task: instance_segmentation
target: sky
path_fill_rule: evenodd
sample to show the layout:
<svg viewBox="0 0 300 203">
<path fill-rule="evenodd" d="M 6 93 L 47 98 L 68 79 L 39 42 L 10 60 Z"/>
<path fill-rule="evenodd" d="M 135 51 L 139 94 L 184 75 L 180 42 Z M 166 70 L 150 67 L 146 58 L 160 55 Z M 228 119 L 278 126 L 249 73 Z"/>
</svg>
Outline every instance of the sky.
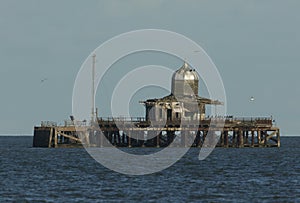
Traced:
<svg viewBox="0 0 300 203">
<path fill-rule="evenodd" d="M 164 29 L 179 33 L 188 37 L 200 45 L 209 55 L 217 67 L 222 77 L 226 92 L 228 114 L 238 116 L 273 116 L 283 135 L 291 135 L 300 134 L 300 89 L 300 61 L 300 25 L 300 0 L 189 0 L 185 1 L 175 0 L 153 0 L 149 1 L 137 0 L 78 1 L 38 0 L 0 0 L 0 91 L 1 95 L 0 106 L 0 134 L 32 134 L 34 125 L 39 125 L 41 120 L 48 120 L 61 122 L 72 114 L 72 94 L 75 78 L 82 64 L 90 53 L 101 44 L 113 37 L 122 33 L 140 29 Z M 146 55 L 132 57 L 131 64 L 136 59 L 140 65 L 147 65 L 155 63 L 161 63 L 175 70 L 183 64 L 174 58 L 152 54 Z M 105 106 L 107 102 L 100 100 L 108 97 L 109 87 L 106 92 L 97 92 L 97 104 L 100 116 L 109 116 Z M 116 80 L 114 76 L 118 74 L 118 68 L 114 68 L 107 76 L 102 85 L 111 86 L 110 81 Z M 152 95 L 140 93 L 136 98 L 140 99 L 142 95 L 152 97 L 157 93 L 158 97 L 168 93 L 164 90 L 157 89 L 150 91 Z M 143 112 L 142 107 L 131 107 L 132 113 L 140 116 Z M 125 58 L 119 66 L 129 65 Z M 256 98 L 254 102 L 250 102 L 251 95 Z"/>
</svg>

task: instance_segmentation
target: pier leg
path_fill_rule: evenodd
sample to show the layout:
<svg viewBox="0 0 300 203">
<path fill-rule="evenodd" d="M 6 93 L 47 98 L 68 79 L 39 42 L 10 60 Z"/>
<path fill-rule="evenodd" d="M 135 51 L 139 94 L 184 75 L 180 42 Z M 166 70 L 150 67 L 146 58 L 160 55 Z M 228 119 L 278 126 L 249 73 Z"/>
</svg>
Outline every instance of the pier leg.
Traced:
<svg viewBox="0 0 300 203">
<path fill-rule="evenodd" d="M 234 129 L 232 139 L 232 146 L 235 146 L 236 144 L 236 131 Z"/>
<path fill-rule="evenodd" d="M 85 137 L 86 145 L 87 146 L 89 147 L 90 145 L 90 141 L 89 137 L 90 139 L 90 134 L 94 133 L 93 132 L 93 130 L 91 131 L 89 131 L 85 133 Z"/>
<path fill-rule="evenodd" d="M 212 131 L 208 132 L 209 137 L 208 135 L 207 138 L 206 138 L 208 142 L 207 141 L 207 146 L 205 147 L 211 147 L 213 142 L 215 141 L 213 140 L 217 138 L 215 138 L 216 136 L 216 131 Z"/>
<path fill-rule="evenodd" d="M 104 134 L 102 133 L 100 132 L 102 131 L 97 131 L 97 135 L 99 138 L 99 143 L 100 141 L 99 146 L 102 147 L 103 147 L 103 138 Z"/>
<path fill-rule="evenodd" d="M 54 129 L 55 134 L 54 135 L 54 147 L 57 148 L 58 146 L 58 134 L 56 129 Z"/>
<path fill-rule="evenodd" d="M 159 133 L 156 138 L 156 147 L 159 148 L 160 146 L 160 133 Z"/>
<path fill-rule="evenodd" d="M 203 147 L 204 146 L 205 148 L 204 143 L 205 142 L 208 132 L 209 131 L 204 130 L 203 133 L 202 146 L 200 147 Z"/>
<path fill-rule="evenodd" d="M 114 141 L 113 145 L 116 146 L 117 146 L 117 135 L 118 137 L 117 133 L 118 135 L 117 131 L 114 131 L 113 134 L 113 143 Z"/>
<path fill-rule="evenodd" d="M 258 145 L 260 146 L 261 144 L 261 131 L 259 129 L 257 132 Z"/>
<path fill-rule="evenodd" d="M 266 148 L 267 144 L 267 139 L 268 135 L 267 131 L 264 131 L 264 145 Z"/>
<path fill-rule="evenodd" d="M 201 136 L 201 132 L 198 130 L 196 134 L 195 145 L 195 147 L 199 147 L 200 146 Z"/>
<path fill-rule="evenodd" d="M 107 131 L 107 136 L 108 142 L 112 144 L 112 136 L 111 133 L 112 135 L 111 131 Z"/>
<path fill-rule="evenodd" d="M 181 137 L 181 147 L 185 147 L 185 136 L 186 138 L 185 132 L 183 129 L 180 133 Z"/>
<path fill-rule="evenodd" d="M 117 131 L 118 135 L 118 145 L 121 146 L 122 144 L 121 135 L 120 131 Z"/>
<path fill-rule="evenodd" d="M 167 146 L 168 144 L 169 146 L 174 139 L 174 135 L 173 137 L 174 133 L 173 131 L 167 131 Z"/>
<path fill-rule="evenodd" d="M 277 147 L 280 147 L 281 143 L 280 142 L 280 130 L 278 128 L 277 133 Z"/>
<path fill-rule="evenodd" d="M 227 147 L 228 147 L 229 141 L 228 135 L 228 131 L 224 131 L 224 146 Z"/>
<path fill-rule="evenodd" d="M 122 144 L 124 147 L 125 143 L 125 134 L 123 130 L 122 135 Z"/>
<path fill-rule="evenodd" d="M 243 137 L 244 139 L 243 131 L 240 130 L 239 133 L 239 147 L 244 147 L 244 140 Z"/>
<path fill-rule="evenodd" d="M 128 138 L 127 136 L 128 140 L 128 147 L 130 148 L 132 147 L 131 143 L 132 145 L 131 140 L 132 142 L 131 138 L 132 140 L 131 135 L 131 131 L 128 131 Z"/>
<path fill-rule="evenodd" d="M 190 142 L 188 140 L 190 135 L 189 135 L 188 131 L 185 131 L 184 134 L 184 147 L 187 147 L 187 143 Z"/>
<path fill-rule="evenodd" d="M 224 147 L 224 131 L 221 131 L 220 145 L 222 147 Z"/>
<path fill-rule="evenodd" d="M 145 138 L 146 134 L 145 136 L 145 131 L 141 130 L 143 131 L 140 132 L 142 136 L 141 139 L 141 147 L 145 147 Z"/>
<path fill-rule="evenodd" d="M 49 140 L 48 147 L 51 148 L 52 144 L 53 130 L 53 128 L 50 129 L 50 133 L 49 137 L 50 135 Z"/>
<path fill-rule="evenodd" d="M 110 146 L 107 144 L 109 144 L 109 140 L 108 131 L 103 131 L 102 144 L 104 147 Z"/>
<path fill-rule="evenodd" d="M 254 131 L 252 129 L 251 134 L 251 147 L 254 147 L 254 140 L 255 142 L 254 135 Z"/>
</svg>

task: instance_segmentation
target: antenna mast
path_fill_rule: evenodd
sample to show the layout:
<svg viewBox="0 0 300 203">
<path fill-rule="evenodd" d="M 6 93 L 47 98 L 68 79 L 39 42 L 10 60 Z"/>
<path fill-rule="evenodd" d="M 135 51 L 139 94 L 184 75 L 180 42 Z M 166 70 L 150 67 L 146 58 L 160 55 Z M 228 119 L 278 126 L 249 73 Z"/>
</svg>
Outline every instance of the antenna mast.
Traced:
<svg viewBox="0 0 300 203">
<path fill-rule="evenodd" d="M 93 54 L 92 67 L 92 98 L 91 96 L 92 102 L 92 111 L 91 122 L 93 123 L 95 120 L 95 68 L 96 58 L 96 54 Z"/>
</svg>

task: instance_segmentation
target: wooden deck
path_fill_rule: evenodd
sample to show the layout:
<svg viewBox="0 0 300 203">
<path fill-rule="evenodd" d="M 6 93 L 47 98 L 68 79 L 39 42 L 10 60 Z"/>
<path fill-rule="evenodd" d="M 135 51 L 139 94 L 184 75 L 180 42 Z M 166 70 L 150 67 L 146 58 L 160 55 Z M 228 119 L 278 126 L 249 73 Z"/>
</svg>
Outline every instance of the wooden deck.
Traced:
<svg viewBox="0 0 300 203">
<path fill-rule="evenodd" d="M 168 146 L 172 143 L 171 147 L 208 147 L 213 146 L 213 143 L 217 142 L 217 147 L 280 147 L 280 129 L 273 125 L 272 118 L 215 118 L 202 120 L 198 123 L 177 121 L 171 121 L 152 123 L 146 121 L 141 118 L 131 118 L 127 119 L 123 118 L 98 118 L 98 125 L 88 125 L 84 124 L 76 125 L 72 122 L 68 122 L 63 125 L 57 125 L 53 122 L 43 122 L 41 126 L 36 126 L 34 129 L 33 147 L 82 147 L 82 144 L 89 147 L 164 147 Z"/>
</svg>

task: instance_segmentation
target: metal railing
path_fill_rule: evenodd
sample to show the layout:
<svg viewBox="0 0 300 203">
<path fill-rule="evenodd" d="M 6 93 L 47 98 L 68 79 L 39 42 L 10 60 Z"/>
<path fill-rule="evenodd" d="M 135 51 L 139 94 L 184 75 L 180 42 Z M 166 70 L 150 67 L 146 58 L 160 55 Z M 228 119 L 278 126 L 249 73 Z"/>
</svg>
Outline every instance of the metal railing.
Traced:
<svg viewBox="0 0 300 203">
<path fill-rule="evenodd" d="M 268 124 L 272 124 L 274 121 L 272 117 L 246 117 L 220 116 L 208 116 L 208 117 L 201 121 L 208 122 L 213 120 L 216 121 L 222 121 L 231 123 L 231 122 L 235 123 L 236 122 L 247 123 Z M 122 122 L 127 123 L 131 122 L 132 123 L 146 122 L 147 120 L 143 117 L 99 117 L 98 119 L 98 123 L 114 123 L 118 122 L 118 123 Z M 85 126 L 90 125 L 90 122 L 84 121 L 79 121 L 65 120 L 63 125 L 66 127 L 69 126 Z M 41 123 L 41 127 L 54 127 L 58 126 L 57 122 L 49 121 L 42 121 Z M 192 120 L 192 118 L 177 118 L 179 119 L 165 120 L 169 122 L 174 122 L 187 121 Z"/>
<path fill-rule="evenodd" d="M 138 122 L 145 121 L 147 120 L 143 117 L 100 117 L 99 119 L 98 117 L 98 122 L 104 122 L 102 121 L 107 122 Z"/>
<path fill-rule="evenodd" d="M 66 120 L 65 119 L 64 124 L 65 127 L 72 126 L 76 126 L 74 125 L 79 126 L 86 126 L 87 124 L 87 122 L 85 121 L 79 121 Z"/>
<path fill-rule="evenodd" d="M 49 121 L 41 121 L 41 127 L 56 127 L 57 126 L 57 122 Z"/>
</svg>

